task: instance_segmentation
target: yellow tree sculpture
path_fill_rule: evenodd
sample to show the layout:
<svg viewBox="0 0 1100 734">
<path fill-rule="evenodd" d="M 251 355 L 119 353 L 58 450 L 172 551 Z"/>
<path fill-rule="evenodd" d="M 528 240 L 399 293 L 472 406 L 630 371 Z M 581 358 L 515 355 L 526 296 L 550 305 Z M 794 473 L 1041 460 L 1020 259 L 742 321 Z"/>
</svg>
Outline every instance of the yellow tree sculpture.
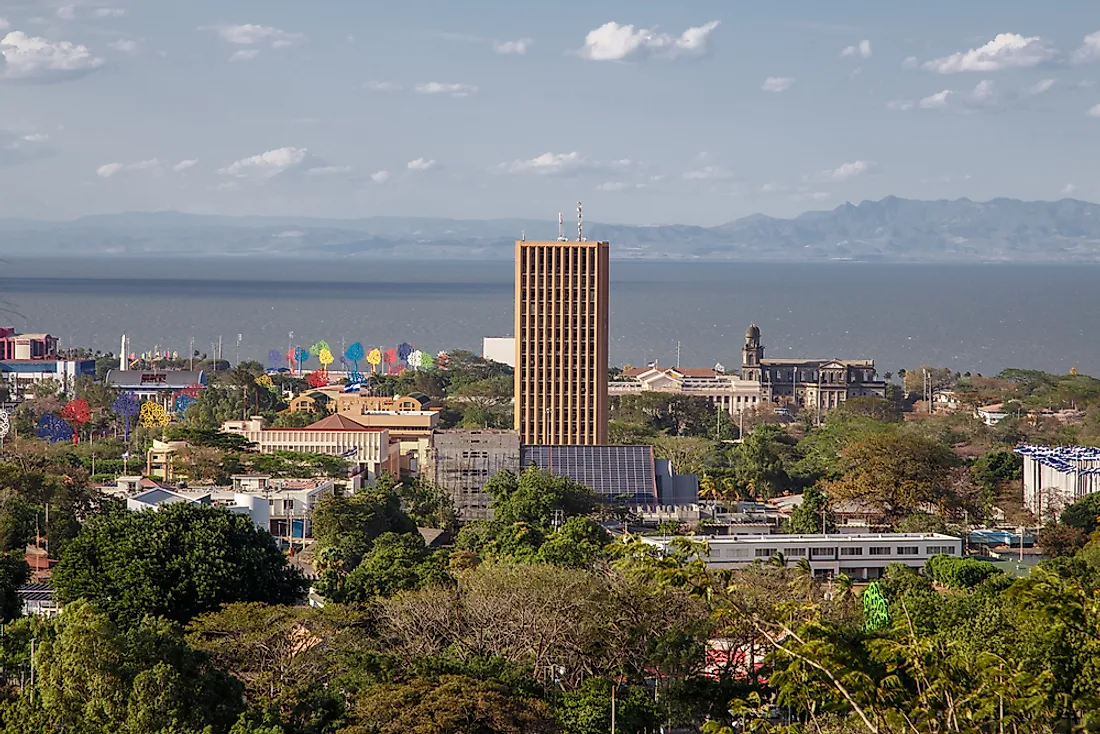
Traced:
<svg viewBox="0 0 1100 734">
<path fill-rule="evenodd" d="M 327 375 L 328 366 L 334 362 L 334 355 L 327 346 L 318 351 L 318 359 L 321 364 L 324 371 Z"/>
<path fill-rule="evenodd" d="M 171 421 L 171 417 L 161 404 L 150 401 L 146 401 L 142 405 L 139 415 L 139 422 L 144 427 L 149 428 L 166 427 Z"/>
<path fill-rule="evenodd" d="M 382 355 L 380 349 L 374 348 L 368 353 L 367 358 L 368 363 L 372 366 L 372 371 L 377 372 L 378 365 L 382 362 Z"/>
</svg>

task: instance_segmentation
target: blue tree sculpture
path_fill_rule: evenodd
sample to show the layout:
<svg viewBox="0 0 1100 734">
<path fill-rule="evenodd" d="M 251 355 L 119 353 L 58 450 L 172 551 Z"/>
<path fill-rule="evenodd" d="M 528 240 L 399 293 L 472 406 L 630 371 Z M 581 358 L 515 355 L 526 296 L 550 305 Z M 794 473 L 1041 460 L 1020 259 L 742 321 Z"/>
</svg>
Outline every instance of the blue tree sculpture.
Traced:
<svg viewBox="0 0 1100 734">
<path fill-rule="evenodd" d="M 124 392 L 118 396 L 112 405 L 112 411 L 125 418 L 125 442 L 128 443 L 129 439 L 130 422 L 132 418 L 136 416 L 140 413 L 141 405 L 141 401 L 133 392 Z"/>
<path fill-rule="evenodd" d="M 66 421 L 53 414 L 47 414 L 42 416 L 38 424 L 37 433 L 38 437 L 49 442 L 54 443 L 65 441 L 71 441 L 73 437 L 73 431 Z"/>
</svg>

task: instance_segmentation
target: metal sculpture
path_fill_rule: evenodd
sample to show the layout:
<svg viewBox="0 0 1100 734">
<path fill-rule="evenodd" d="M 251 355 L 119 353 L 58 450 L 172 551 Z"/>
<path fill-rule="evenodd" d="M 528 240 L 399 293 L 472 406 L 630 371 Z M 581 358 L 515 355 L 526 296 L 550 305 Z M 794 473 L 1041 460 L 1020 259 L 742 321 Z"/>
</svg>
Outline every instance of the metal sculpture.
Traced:
<svg viewBox="0 0 1100 734">
<path fill-rule="evenodd" d="M 421 352 L 421 357 L 418 366 L 423 369 L 431 369 L 434 365 L 435 361 L 433 355 L 427 352 Z"/>
<path fill-rule="evenodd" d="M 273 370 L 278 369 L 281 365 L 282 359 L 282 355 L 280 351 L 272 348 L 268 353 L 268 368 Z"/>
<path fill-rule="evenodd" d="M 327 374 L 329 365 L 335 361 L 334 356 L 328 346 L 324 346 L 318 352 L 317 357 L 322 366 L 322 370 Z"/>
<path fill-rule="evenodd" d="M 130 426 L 130 421 L 140 413 L 141 405 L 139 398 L 132 392 L 125 392 L 118 396 L 112 405 L 112 411 L 125 418 L 125 442 L 128 443 Z"/>
<path fill-rule="evenodd" d="M 319 388 L 327 386 L 329 384 L 327 374 L 322 370 L 315 370 L 308 375 L 307 382 L 312 388 Z"/>
<path fill-rule="evenodd" d="M 397 348 L 398 361 L 403 361 L 407 363 L 409 357 L 414 350 L 410 344 L 406 343 L 401 343 Z"/>
<path fill-rule="evenodd" d="M 197 402 L 197 399 L 185 394 L 181 393 L 176 395 L 173 404 L 173 411 L 176 417 L 180 419 L 184 418 L 186 412 L 193 404 Z"/>
<path fill-rule="evenodd" d="M 353 372 L 358 373 L 358 361 L 364 359 L 365 353 L 362 344 L 359 342 L 354 342 L 346 348 L 344 355 L 345 357 L 353 363 Z"/>
<path fill-rule="evenodd" d="M 4 439 L 6 438 L 10 431 L 10 417 L 8 412 L 0 407 L 0 448 L 2 448 Z"/>
<path fill-rule="evenodd" d="M 180 393 L 189 397 L 197 400 L 204 387 L 201 383 L 196 382 L 188 385 L 181 389 Z"/>
<path fill-rule="evenodd" d="M 54 443 L 62 442 L 71 440 L 73 436 L 73 430 L 63 419 L 53 414 L 47 414 L 42 416 L 38 424 L 37 431 L 37 436 L 41 439 Z"/>
<path fill-rule="evenodd" d="M 72 424 L 74 430 L 73 435 L 73 444 L 78 443 L 79 439 L 79 427 L 91 420 L 91 410 L 87 401 L 82 398 L 77 398 L 65 404 L 60 414 L 61 418 Z"/>
<path fill-rule="evenodd" d="M 171 417 L 161 404 L 151 401 L 146 401 L 141 406 L 139 416 L 139 421 L 142 426 L 148 428 L 154 428 L 167 426 L 171 421 Z"/>
<path fill-rule="evenodd" d="M 257 386 L 262 387 L 270 391 L 275 391 L 276 387 L 271 377 L 265 374 L 257 377 L 254 381 Z"/>
<path fill-rule="evenodd" d="M 888 603 L 880 585 L 876 582 L 872 582 L 863 593 L 862 598 L 864 609 L 864 630 L 870 632 L 881 629 L 889 625 L 890 619 Z"/>
<path fill-rule="evenodd" d="M 445 370 L 449 369 L 449 354 L 445 351 L 441 351 L 436 355 L 435 365 L 438 369 Z"/>
<path fill-rule="evenodd" d="M 423 353 L 419 350 L 416 350 L 408 354 L 405 361 L 409 368 L 414 369 L 419 369 Z"/>
<path fill-rule="evenodd" d="M 302 374 L 304 362 L 308 360 L 309 356 L 309 352 L 305 349 L 301 347 L 295 347 L 293 354 L 294 360 L 298 365 L 298 375 Z"/>
<path fill-rule="evenodd" d="M 387 365 L 392 365 L 398 361 L 397 352 L 396 348 L 389 348 L 384 352 L 383 357 L 383 362 Z"/>
<path fill-rule="evenodd" d="M 377 372 L 378 367 L 382 360 L 382 355 L 380 349 L 374 347 L 367 355 L 367 362 L 371 365 L 374 372 Z"/>
</svg>

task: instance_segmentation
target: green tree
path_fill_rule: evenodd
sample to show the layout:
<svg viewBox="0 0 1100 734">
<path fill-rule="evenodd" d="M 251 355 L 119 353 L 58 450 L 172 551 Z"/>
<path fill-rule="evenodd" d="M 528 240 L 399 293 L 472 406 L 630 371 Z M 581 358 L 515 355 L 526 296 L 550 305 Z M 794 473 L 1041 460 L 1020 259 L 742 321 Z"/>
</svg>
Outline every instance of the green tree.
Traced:
<svg viewBox="0 0 1100 734">
<path fill-rule="evenodd" d="M 818 534 L 824 532 L 834 532 L 836 528 L 836 516 L 831 507 L 829 497 L 815 486 L 810 486 L 802 493 L 802 502 L 792 510 L 790 518 L 787 524 L 787 531 L 794 534 Z"/>
<path fill-rule="evenodd" d="M 1092 493 L 1065 508 L 1061 517 L 1062 523 L 1079 530 L 1086 534 L 1091 534 L 1100 528 L 1100 493 Z"/>
<path fill-rule="evenodd" d="M 217 508 L 178 503 L 160 507 L 158 511 L 131 512 L 122 510 L 91 518 L 66 548 L 51 578 L 59 600 L 65 604 L 84 597 L 123 628 L 132 627 L 149 614 L 184 623 L 197 615 L 236 601 L 263 601 L 269 603 L 292 603 L 301 598 L 307 585 L 298 570 L 290 567 L 267 530 L 258 529 L 249 517 Z"/>
<path fill-rule="evenodd" d="M 0 620 L 8 622 L 22 615 L 22 604 L 17 592 L 20 587 L 27 583 L 31 576 L 31 571 L 21 551 L 0 552 Z"/>
<path fill-rule="evenodd" d="M 567 693 L 561 696 L 556 706 L 562 734 L 605 734 L 611 730 L 611 696 L 613 683 L 606 679 L 588 677 L 577 691 Z M 651 693 L 647 689 L 634 686 L 618 686 L 616 692 L 616 731 L 625 734 L 645 734 L 656 730 L 661 724 L 661 712 Z"/>
<path fill-rule="evenodd" d="M 563 518 L 588 514 L 597 507 L 597 499 L 587 488 L 566 477 L 557 476 L 533 466 L 518 474 L 508 471 L 500 472 L 489 480 L 484 489 L 491 496 L 495 521 L 502 525 L 525 523 L 545 528 L 550 526 L 556 512 L 560 512 Z"/>
<path fill-rule="evenodd" d="M 609 533 L 593 519 L 581 517 L 571 517 L 556 531 L 550 534 L 538 550 L 538 560 L 544 563 L 579 568 L 591 568 L 596 561 L 606 557 L 605 547 L 611 540 Z"/>
<path fill-rule="evenodd" d="M 748 489 L 751 495 L 759 498 L 766 499 L 778 494 L 790 486 L 790 479 L 785 466 L 785 457 L 789 451 L 790 441 L 785 431 L 777 426 L 761 425 L 744 437 L 738 447 L 736 468 L 739 482 Z"/>
<path fill-rule="evenodd" d="M 432 582 L 444 582 L 447 578 L 444 554 L 430 554 L 420 534 L 387 532 L 378 537 L 357 567 L 348 575 L 335 599 L 339 601 L 368 601 L 378 597 L 388 597 L 400 591 L 412 590 Z"/>
</svg>

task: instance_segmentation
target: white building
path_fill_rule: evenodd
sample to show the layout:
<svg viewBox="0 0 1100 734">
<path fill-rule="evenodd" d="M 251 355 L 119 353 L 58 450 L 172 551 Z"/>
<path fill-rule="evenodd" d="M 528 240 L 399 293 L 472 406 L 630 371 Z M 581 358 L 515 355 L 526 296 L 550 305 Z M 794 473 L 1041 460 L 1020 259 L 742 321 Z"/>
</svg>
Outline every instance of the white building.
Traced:
<svg viewBox="0 0 1100 734">
<path fill-rule="evenodd" d="M 622 380 L 610 382 L 608 388 L 608 396 L 654 392 L 675 393 L 706 397 L 716 406 L 733 415 L 756 408 L 769 399 L 767 389 L 758 381 L 745 380 L 734 374 L 726 374 L 719 366 L 713 369 L 683 368 L 629 368 L 623 371 Z"/>
<path fill-rule="evenodd" d="M 988 426 L 993 426 L 1006 418 L 1008 414 L 1004 409 L 1002 403 L 992 404 L 993 405 L 982 406 L 975 409 L 976 416 Z"/>
<path fill-rule="evenodd" d="M 156 487 L 127 498 L 127 508 L 132 511 L 158 511 L 161 507 L 182 502 L 203 506 L 221 506 L 236 514 L 247 515 L 257 527 L 266 530 L 270 528 L 270 512 L 268 503 L 263 497 L 242 493 L 233 493 L 231 503 L 227 497 L 222 501 L 217 501 L 207 492 L 197 496 L 192 496 L 160 487 Z"/>
<path fill-rule="evenodd" d="M 1089 447 L 1051 447 L 1024 445 L 1013 450 L 1023 457 L 1023 489 L 1025 505 L 1041 522 L 1058 517 L 1067 506 L 1096 491 L 1100 491 L 1100 449 Z"/>
<path fill-rule="evenodd" d="M 273 536 L 289 541 L 313 538 L 312 514 L 318 502 L 323 498 L 334 494 L 334 481 L 330 479 L 274 479 L 266 475 L 233 475 L 233 490 L 226 492 L 216 490 L 211 494 L 216 501 L 223 496 L 232 496 L 235 502 L 238 495 L 243 494 L 258 498 L 268 505 L 269 522 L 268 529 Z"/>
<path fill-rule="evenodd" d="M 507 365 L 514 368 L 516 355 L 514 337 L 484 337 L 482 355 L 483 358 Z"/>
<path fill-rule="evenodd" d="M 721 569 L 743 568 L 757 561 L 767 562 L 779 553 L 791 567 L 802 559 L 806 559 L 816 575 L 828 577 L 844 574 L 855 580 L 879 579 L 885 567 L 896 562 L 920 570 L 933 555 L 962 555 L 962 539 L 940 534 L 895 534 L 832 535 L 740 535 L 691 538 L 707 543 L 706 560 L 708 568 Z M 643 541 L 667 552 L 674 537 L 642 537 Z"/>
</svg>

